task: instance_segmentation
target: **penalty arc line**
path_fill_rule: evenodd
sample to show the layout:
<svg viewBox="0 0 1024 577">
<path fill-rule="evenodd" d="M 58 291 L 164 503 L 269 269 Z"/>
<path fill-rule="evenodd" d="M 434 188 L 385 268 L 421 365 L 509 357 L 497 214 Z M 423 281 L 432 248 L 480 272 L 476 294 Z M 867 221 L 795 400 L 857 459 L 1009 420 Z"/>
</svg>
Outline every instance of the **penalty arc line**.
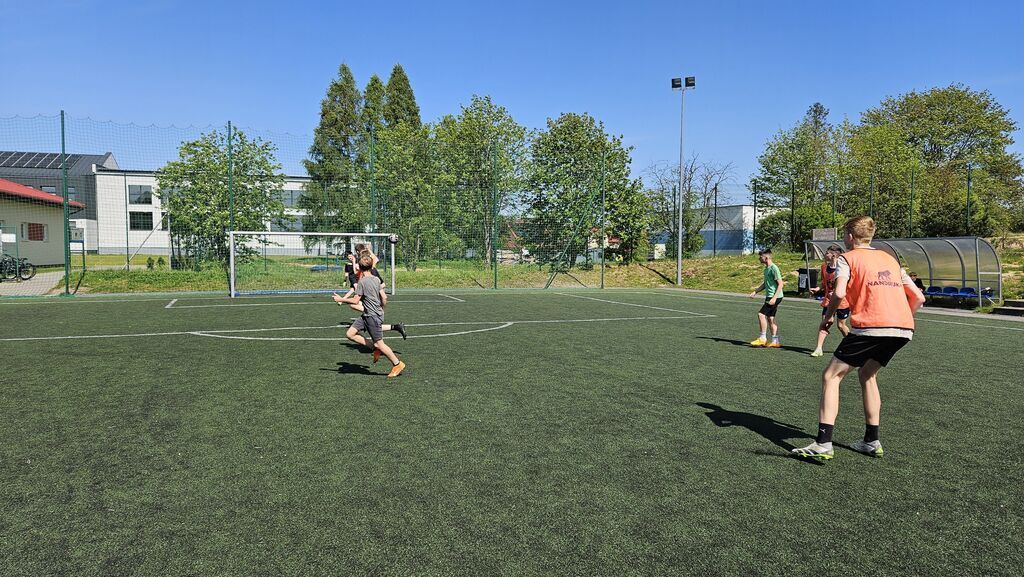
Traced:
<svg viewBox="0 0 1024 577">
<path fill-rule="evenodd" d="M 339 330 L 339 325 L 322 326 L 279 327 L 244 329 L 221 329 L 163 332 L 114 334 L 31 337 L 14 337 L 0 338 L 0 342 L 90 339 L 191 335 L 196 336 L 211 336 L 225 334 L 301 330 Z M 687 320 L 699 318 L 714 318 L 714 314 L 702 316 L 668 316 L 571 319 L 547 319 L 504 321 L 479 321 L 422 323 L 405 325 L 410 327 L 431 326 L 457 326 L 493 324 L 502 326 L 488 328 L 483 330 L 495 330 L 518 324 L 586 323 L 595 322 L 611 322 L 653 320 Z M 310 337 L 302 337 L 306 340 L 337 340 L 338 336 L 327 339 Z M 410 337 L 424 338 L 443 335 L 415 335 Z M 471 332 L 483 332 L 481 329 L 457 334 L 467 334 Z M 298 340 L 298 338 L 282 338 L 278 340 Z"/>
</svg>

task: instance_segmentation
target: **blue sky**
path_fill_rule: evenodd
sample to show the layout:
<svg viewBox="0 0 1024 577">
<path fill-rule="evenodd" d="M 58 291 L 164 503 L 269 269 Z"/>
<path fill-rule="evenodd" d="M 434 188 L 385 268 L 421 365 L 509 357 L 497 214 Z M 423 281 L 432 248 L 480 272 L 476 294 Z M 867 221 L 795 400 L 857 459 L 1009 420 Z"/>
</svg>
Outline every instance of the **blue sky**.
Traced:
<svg viewBox="0 0 1024 577">
<path fill-rule="evenodd" d="M 86 0 L 33 2 L 0 0 L 0 49 L 7 57 L 0 75 L 0 117 L 56 114 L 62 108 L 73 116 L 149 125 L 219 125 L 226 121 L 275 133 L 312 134 L 323 92 L 342 61 L 350 64 L 361 87 L 374 72 L 385 78 L 396 61 L 405 66 L 426 121 L 454 112 L 475 93 L 490 95 L 524 125 L 535 129 L 562 112 L 589 112 L 634 146 L 634 174 L 653 162 L 678 160 L 679 96 L 668 85 L 673 76 L 696 75 L 697 91 L 687 92 L 686 149 L 706 160 L 734 163 L 736 179 L 729 196 L 740 200 L 766 138 L 796 122 L 812 102 L 821 101 L 838 123 L 844 116 L 853 119 L 886 96 L 958 82 L 992 92 L 1019 125 L 1024 123 L 1024 2 L 736 2 L 390 2 L 284 2 L 100 1 Z M 1024 136 L 1018 129 L 1014 151 L 1024 152 Z"/>
</svg>

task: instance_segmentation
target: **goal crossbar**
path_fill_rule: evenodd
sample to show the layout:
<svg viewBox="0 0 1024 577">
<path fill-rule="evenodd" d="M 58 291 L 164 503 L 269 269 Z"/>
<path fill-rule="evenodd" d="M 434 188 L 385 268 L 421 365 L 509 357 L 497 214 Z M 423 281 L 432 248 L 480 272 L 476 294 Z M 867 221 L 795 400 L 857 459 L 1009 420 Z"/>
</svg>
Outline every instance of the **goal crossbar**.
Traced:
<svg viewBox="0 0 1024 577">
<path fill-rule="evenodd" d="M 242 295 L 237 286 L 237 280 L 236 256 L 238 239 L 246 237 L 310 237 L 352 239 L 375 238 L 384 238 L 390 243 L 388 254 L 390 273 L 390 279 L 389 294 L 395 294 L 396 288 L 395 254 L 394 243 L 390 242 L 391 233 L 354 233 L 298 231 L 294 232 L 282 231 L 228 231 L 229 241 L 229 296 L 234 298 Z M 280 294 L 329 293 L 335 290 L 345 290 L 346 286 L 336 289 L 308 289 L 252 291 L 243 294 L 265 294 L 269 293 Z"/>
</svg>

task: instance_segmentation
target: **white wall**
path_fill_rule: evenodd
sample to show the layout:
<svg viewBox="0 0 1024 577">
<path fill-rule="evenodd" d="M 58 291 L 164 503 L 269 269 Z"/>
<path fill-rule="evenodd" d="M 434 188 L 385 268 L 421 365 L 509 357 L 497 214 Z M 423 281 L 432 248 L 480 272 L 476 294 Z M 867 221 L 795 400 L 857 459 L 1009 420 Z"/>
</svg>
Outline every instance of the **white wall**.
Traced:
<svg viewBox="0 0 1024 577">
<path fill-rule="evenodd" d="M 0 218 L 3 222 L 3 234 L 17 234 L 17 246 L 4 245 L 3 250 L 10 255 L 28 259 L 31 263 L 37 265 L 52 265 L 64 263 L 63 207 L 59 205 L 37 204 L 0 199 Z M 36 223 L 45 225 L 46 241 L 30 241 L 23 234 L 22 223 Z"/>
<path fill-rule="evenodd" d="M 98 173 L 96 177 L 97 199 L 97 222 L 98 236 L 97 249 L 99 253 L 125 253 L 126 247 L 133 253 L 138 252 L 142 254 L 169 254 L 169 233 L 165 230 L 144 230 L 134 231 L 128 230 L 129 217 L 127 212 L 147 212 L 152 214 L 154 228 L 161 226 L 160 199 L 153 195 L 152 204 L 128 204 L 128 185 L 147 185 L 156 191 L 156 178 L 151 175 L 136 175 L 121 173 Z"/>
</svg>

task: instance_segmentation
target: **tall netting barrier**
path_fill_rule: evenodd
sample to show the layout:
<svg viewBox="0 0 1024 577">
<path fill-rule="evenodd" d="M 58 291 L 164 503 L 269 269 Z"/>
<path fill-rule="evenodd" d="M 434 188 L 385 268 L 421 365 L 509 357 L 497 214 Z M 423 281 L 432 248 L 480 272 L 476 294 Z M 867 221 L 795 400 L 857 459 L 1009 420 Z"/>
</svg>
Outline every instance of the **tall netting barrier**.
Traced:
<svg viewBox="0 0 1024 577">
<path fill-rule="evenodd" d="M 229 287 L 231 296 L 324 293 L 338 292 L 351 283 L 359 269 L 357 256 L 367 251 L 378 258 L 371 272 L 380 276 L 386 290 L 393 295 L 396 289 L 395 244 L 396 235 L 384 233 L 359 233 L 230 231 L 229 236 Z"/>
<path fill-rule="evenodd" d="M 663 282 L 675 259 L 676 194 L 645 189 L 630 173 L 628 150 L 601 129 L 589 129 L 587 145 L 553 132 L 583 126 L 572 118 L 533 135 L 502 128 L 499 120 L 467 114 L 417 126 L 364 123 L 345 135 L 320 127 L 314 135 L 296 135 L 237 126 L 230 122 L 200 127 L 162 127 L 99 121 L 64 114 L 0 120 L 0 296 L 100 293 L 201 291 L 228 294 L 232 277 L 230 231 L 268 234 L 244 243 L 246 282 L 254 282 L 262 266 L 267 290 L 344 288 L 346 278 L 337 271 L 345 251 L 324 239 L 342 233 L 374 239 L 397 234 L 397 244 L 372 247 L 394 261 L 395 285 L 405 288 L 550 288 L 628 286 L 641 280 Z M 907 179 L 883 174 L 865 181 L 833 182 L 812 194 L 793 184 L 768 196 L 754 189 L 753 205 L 721 205 L 715 188 L 691 192 L 692 205 L 684 211 L 686 253 L 710 256 L 742 253 L 764 246 L 798 246 L 811 232 L 856 213 L 876 214 L 881 229 L 927 230 L 939 216 L 956 212 L 960 196 L 942 196 L 954 204 L 937 206 L 935 184 L 911 173 Z M 989 216 L 975 207 L 983 177 L 977 172 L 951 173 L 947 188 L 963 195 L 964 218 L 954 217 L 971 235 Z M 647 266 L 648 259 L 667 259 L 666 266 Z"/>
</svg>

